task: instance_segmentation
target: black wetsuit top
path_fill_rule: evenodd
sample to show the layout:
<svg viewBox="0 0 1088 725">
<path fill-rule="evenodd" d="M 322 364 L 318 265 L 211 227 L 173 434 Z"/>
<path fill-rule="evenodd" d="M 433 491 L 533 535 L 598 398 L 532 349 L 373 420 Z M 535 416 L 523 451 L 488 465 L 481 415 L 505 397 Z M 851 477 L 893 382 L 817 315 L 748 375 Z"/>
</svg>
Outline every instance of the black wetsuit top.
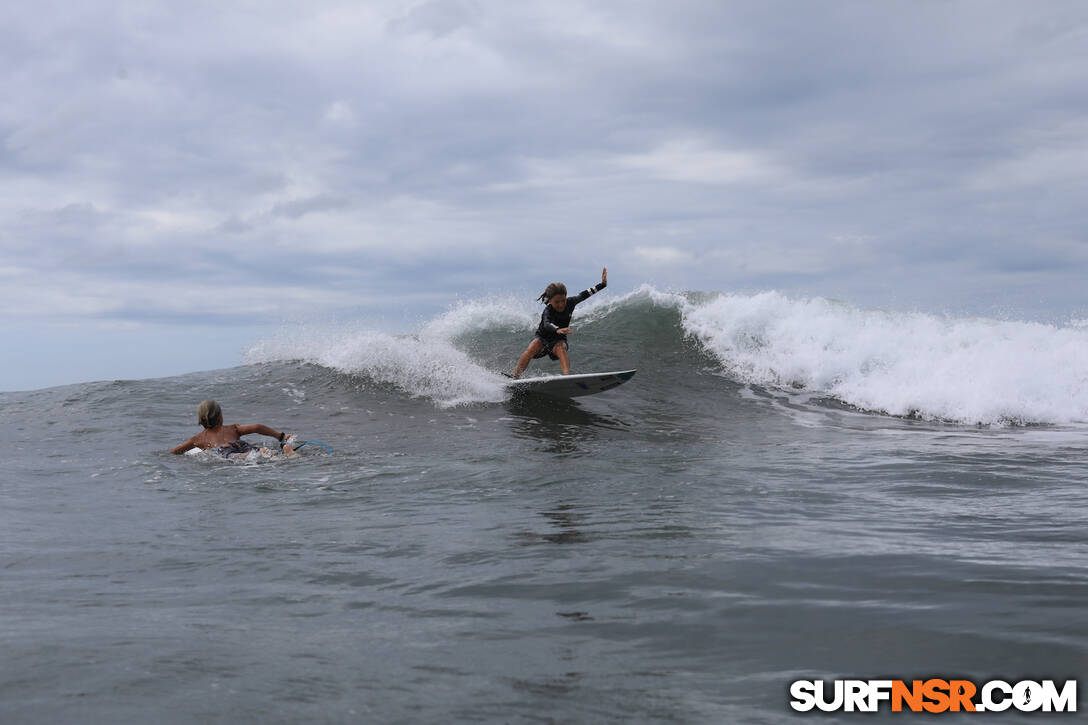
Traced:
<svg viewBox="0 0 1088 725">
<path fill-rule="evenodd" d="M 569 326 L 575 308 L 579 303 L 584 301 L 597 292 L 605 288 L 607 283 L 603 282 L 594 287 L 584 290 L 575 297 L 568 297 L 565 308 L 562 312 L 556 311 L 550 304 L 546 304 L 536 334 L 546 342 L 554 342 L 560 340 L 566 340 L 566 335 L 558 334 L 558 330 Z"/>
</svg>

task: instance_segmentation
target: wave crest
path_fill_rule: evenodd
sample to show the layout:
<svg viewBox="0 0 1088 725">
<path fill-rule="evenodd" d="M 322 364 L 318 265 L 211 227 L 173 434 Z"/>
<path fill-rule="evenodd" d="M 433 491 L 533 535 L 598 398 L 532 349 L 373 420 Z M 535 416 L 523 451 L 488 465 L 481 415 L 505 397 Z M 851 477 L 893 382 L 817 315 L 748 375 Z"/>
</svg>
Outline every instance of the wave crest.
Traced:
<svg viewBox="0 0 1088 725">
<path fill-rule="evenodd" d="M 578 354 L 613 360 L 639 360 L 649 368 L 664 354 L 680 364 L 705 367 L 709 358 L 722 375 L 739 382 L 826 395 L 861 410 L 972 424 L 1088 422 L 1088 326 L 1081 321 L 1059 326 L 1038 323 L 863 309 L 824 298 L 792 298 L 773 291 L 750 295 L 662 291 L 645 284 L 631 293 L 615 297 L 597 296 L 578 309 L 576 325 L 589 330 L 584 348 L 578 339 Z M 531 337 L 541 308 L 527 300 L 492 298 L 462 302 L 423 324 L 416 335 L 397 336 L 375 331 L 291 331 L 259 343 L 246 353 L 246 362 L 301 360 L 400 387 L 412 395 L 430 398 L 441 406 L 503 400 L 503 380 L 491 370 L 510 367 Z M 661 374 L 642 385 L 669 386 L 669 377 Z"/>
<path fill-rule="evenodd" d="M 979 318 L 952 318 L 920 313 L 868 311 L 825 299 L 793 299 L 771 292 L 748 296 L 724 295 L 704 304 L 685 308 L 683 324 L 721 363 L 730 376 L 742 381 L 824 393 L 860 409 L 897 415 L 974 424 L 1085 422 L 1088 418 L 1088 329 Z"/>
</svg>

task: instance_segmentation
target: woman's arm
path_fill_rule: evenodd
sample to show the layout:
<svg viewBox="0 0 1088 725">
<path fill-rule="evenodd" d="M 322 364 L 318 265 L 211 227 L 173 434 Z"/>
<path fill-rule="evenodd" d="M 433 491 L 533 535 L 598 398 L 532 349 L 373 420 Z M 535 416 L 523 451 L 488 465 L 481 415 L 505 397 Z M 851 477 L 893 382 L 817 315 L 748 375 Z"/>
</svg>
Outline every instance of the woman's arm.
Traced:
<svg viewBox="0 0 1088 725">
<path fill-rule="evenodd" d="M 583 291 L 569 301 L 577 304 L 582 302 L 589 297 L 603 289 L 607 286 L 607 268 L 602 268 L 602 278 L 599 284 Z"/>
<path fill-rule="evenodd" d="M 184 443 L 177 446 L 171 450 L 171 454 L 181 454 L 186 452 L 197 447 L 192 438 Z"/>
<path fill-rule="evenodd" d="M 238 434 L 240 436 L 256 433 L 277 439 L 282 442 L 287 436 L 285 432 L 278 432 L 271 428 L 262 424 L 250 424 L 248 425 L 236 425 L 235 427 Z"/>
</svg>

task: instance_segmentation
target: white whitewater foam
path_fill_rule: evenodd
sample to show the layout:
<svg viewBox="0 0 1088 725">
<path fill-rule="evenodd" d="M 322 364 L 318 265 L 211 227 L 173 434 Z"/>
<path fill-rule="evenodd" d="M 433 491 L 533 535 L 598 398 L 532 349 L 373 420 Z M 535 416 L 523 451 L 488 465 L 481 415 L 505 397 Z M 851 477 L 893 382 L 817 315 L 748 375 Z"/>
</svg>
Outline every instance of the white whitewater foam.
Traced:
<svg viewBox="0 0 1088 725">
<path fill-rule="evenodd" d="M 682 304 L 683 327 L 720 360 L 729 376 L 749 383 L 822 392 L 865 410 L 968 423 L 1070 423 L 1088 421 L 1088 329 L 1081 323 L 1063 327 L 1036 323 L 973 318 L 954 318 L 918 313 L 867 311 L 825 299 L 791 299 L 774 291 L 749 296 L 723 295 L 702 304 Z"/>
<path fill-rule="evenodd" d="M 250 363 L 296 360 L 317 364 L 343 373 L 369 376 L 376 381 L 394 385 L 415 396 L 429 398 L 442 407 L 479 402 L 498 402 L 506 398 L 501 378 L 475 363 L 464 353 L 450 345 L 447 337 L 434 330 L 425 335 L 401 336 L 370 330 L 359 331 L 296 329 L 282 331 L 273 338 L 259 342 L 245 353 L 245 362 Z"/>
</svg>

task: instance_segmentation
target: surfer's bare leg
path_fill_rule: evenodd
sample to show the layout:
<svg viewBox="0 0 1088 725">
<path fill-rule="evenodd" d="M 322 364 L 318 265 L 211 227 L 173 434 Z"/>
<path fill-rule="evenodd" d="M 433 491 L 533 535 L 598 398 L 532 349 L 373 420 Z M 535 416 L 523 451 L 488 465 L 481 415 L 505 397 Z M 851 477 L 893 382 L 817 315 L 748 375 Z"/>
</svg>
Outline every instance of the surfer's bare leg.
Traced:
<svg viewBox="0 0 1088 725">
<path fill-rule="evenodd" d="M 563 376 L 564 375 L 570 375 L 570 365 L 566 344 L 561 341 L 555 344 L 552 350 L 559 359 Z"/>
<path fill-rule="evenodd" d="M 539 338 L 534 338 L 518 361 L 513 374 L 513 378 L 518 378 L 523 371 L 528 367 L 531 361 L 542 350 L 542 344 Z"/>
</svg>

